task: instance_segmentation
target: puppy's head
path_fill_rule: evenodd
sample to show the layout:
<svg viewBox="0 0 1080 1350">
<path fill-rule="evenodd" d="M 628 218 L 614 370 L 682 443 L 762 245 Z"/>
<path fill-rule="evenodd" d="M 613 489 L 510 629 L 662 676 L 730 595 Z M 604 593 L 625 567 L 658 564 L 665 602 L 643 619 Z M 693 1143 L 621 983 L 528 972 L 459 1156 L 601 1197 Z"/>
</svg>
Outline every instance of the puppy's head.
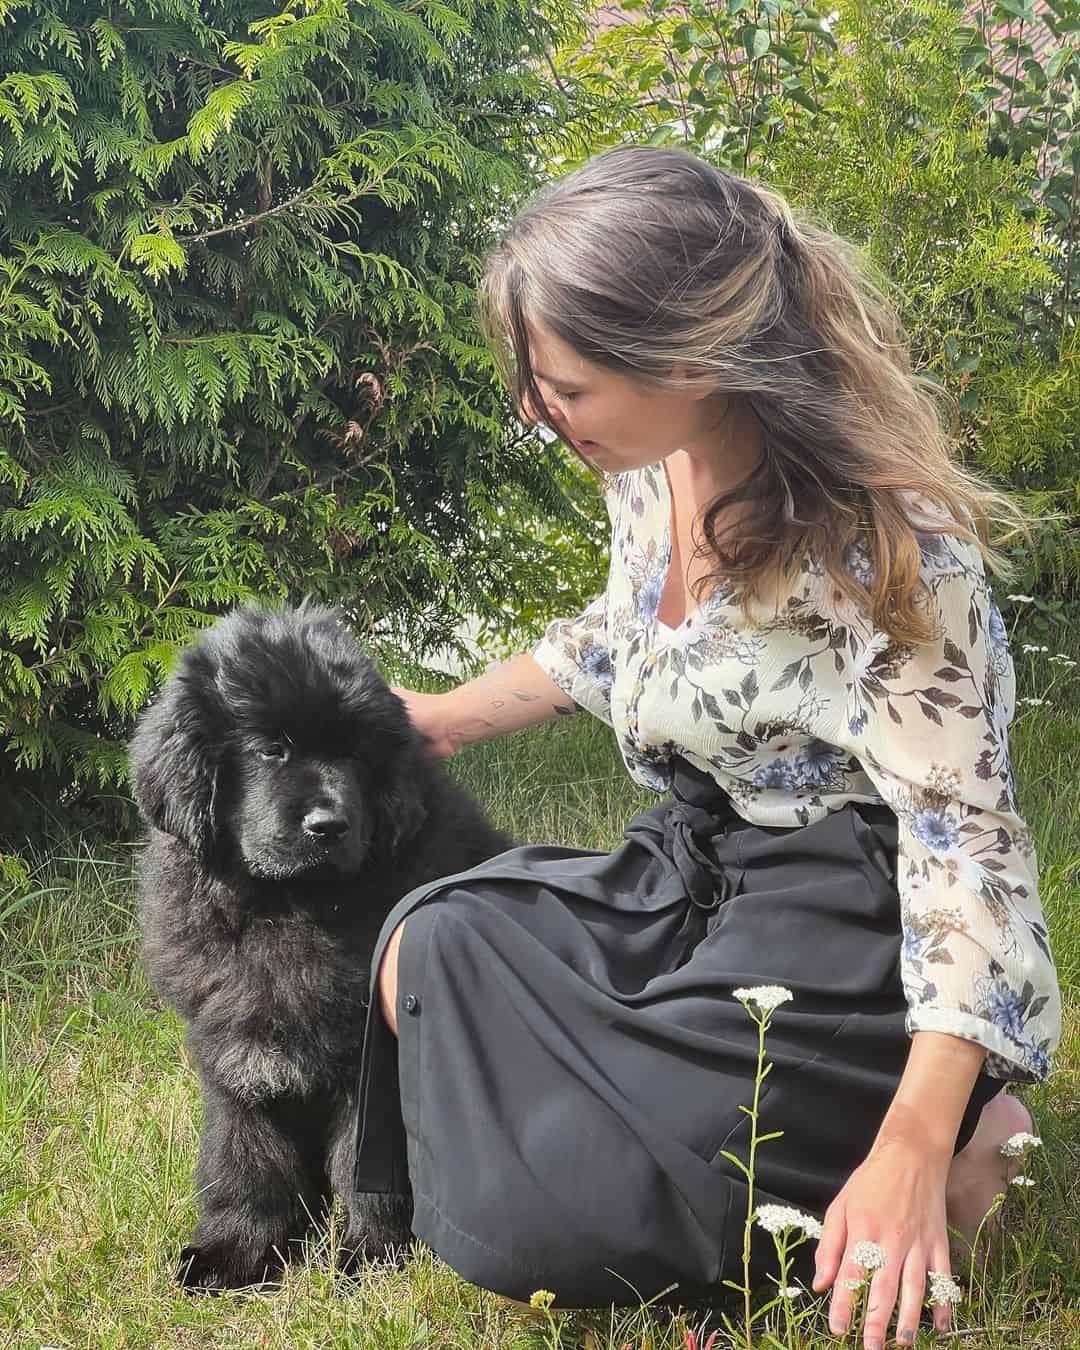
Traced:
<svg viewBox="0 0 1080 1350">
<path fill-rule="evenodd" d="M 356 875 L 373 856 L 389 857 L 422 823 L 420 743 L 403 706 L 333 612 L 313 605 L 281 611 L 244 607 L 218 622 L 184 654 L 158 700 L 142 715 L 130 747 L 135 796 L 144 817 L 154 826 L 183 840 L 207 866 L 236 860 L 251 875 L 280 880 L 315 880 Z"/>
</svg>

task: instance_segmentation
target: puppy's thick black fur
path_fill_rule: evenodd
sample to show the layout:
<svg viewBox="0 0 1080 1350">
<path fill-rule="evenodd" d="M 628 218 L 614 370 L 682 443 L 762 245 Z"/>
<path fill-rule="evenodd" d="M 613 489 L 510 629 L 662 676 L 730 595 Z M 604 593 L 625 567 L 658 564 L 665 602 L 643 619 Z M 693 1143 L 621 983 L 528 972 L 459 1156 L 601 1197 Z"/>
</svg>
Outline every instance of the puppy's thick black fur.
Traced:
<svg viewBox="0 0 1080 1350">
<path fill-rule="evenodd" d="M 373 946 L 383 921 L 398 899 L 425 881 L 464 870 L 511 846 L 427 752 L 404 707 L 332 611 L 308 605 L 282 612 L 246 607 L 221 620 L 185 652 L 159 699 L 142 715 L 130 746 L 136 801 L 151 830 L 139 867 L 145 967 L 155 988 L 188 1023 L 188 1044 L 201 1079 L 206 1110 L 196 1175 L 201 1217 L 181 1260 L 178 1279 L 194 1288 L 238 1287 L 268 1279 L 335 1192 L 344 1199 L 349 1217 L 341 1248 L 348 1260 L 378 1255 L 409 1240 L 411 1196 L 363 1196 L 353 1192 L 354 1113 Z"/>
</svg>

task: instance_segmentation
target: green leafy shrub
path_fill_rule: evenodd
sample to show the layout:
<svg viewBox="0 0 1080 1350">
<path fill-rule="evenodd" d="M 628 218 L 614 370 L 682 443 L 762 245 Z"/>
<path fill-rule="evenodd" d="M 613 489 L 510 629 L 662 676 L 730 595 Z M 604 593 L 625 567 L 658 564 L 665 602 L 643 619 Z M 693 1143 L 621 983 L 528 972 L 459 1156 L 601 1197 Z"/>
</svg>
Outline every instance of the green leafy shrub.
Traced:
<svg viewBox="0 0 1080 1350">
<path fill-rule="evenodd" d="M 537 520 L 577 537 L 587 516 L 576 473 L 514 422 L 472 320 L 481 251 L 531 183 L 536 138 L 566 136 L 568 100 L 541 81 L 542 55 L 568 21 L 518 0 L 423 0 L 405 7 L 383 0 L 291 0 L 280 9 L 250 0 L 0 0 L 0 698 L 2 835 L 20 837 L 43 808 L 71 807 L 91 790 L 118 804 L 129 724 L 194 629 L 240 599 L 318 596 L 341 605 L 372 642 L 421 656 L 450 641 L 463 613 L 500 626 L 532 605 L 553 569 L 569 604 L 581 600 Z"/>
</svg>

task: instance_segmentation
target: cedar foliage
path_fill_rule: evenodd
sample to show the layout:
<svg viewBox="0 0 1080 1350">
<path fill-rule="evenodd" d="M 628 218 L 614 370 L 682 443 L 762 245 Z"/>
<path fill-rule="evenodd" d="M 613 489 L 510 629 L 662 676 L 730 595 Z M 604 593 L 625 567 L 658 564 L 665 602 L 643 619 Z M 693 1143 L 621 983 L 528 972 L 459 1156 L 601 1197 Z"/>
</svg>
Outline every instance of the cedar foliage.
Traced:
<svg viewBox="0 0 1080 1350">
<path fill-rule="evenodd" d="M 361 634 L 421 657 L 449 639 L 460 614 L 477 613 L 493 623 L 527 605 L 551 572 L 552 546 L 520 523 L 532 516 L 573 524 L 580 481 L 513 421 L 473 322 L 474 290 L 481 252 L 532 182 L 531 157 L 538 137 L 567 140 L 568 102 L 540 79 L 543 52 L 570 32 L 570 10 L 538 12 L 525 0 L 287 0 L 0 0 L 0 839 L 23 838 L 39 808 L 71 807 L 90 789 L 119 804 L 129 724 L 195 630 L 240 599 L 318 596 L 344 607 Z M 574 580 L 563 581 L 567 605 L 578 602 Z"/>
</svg>

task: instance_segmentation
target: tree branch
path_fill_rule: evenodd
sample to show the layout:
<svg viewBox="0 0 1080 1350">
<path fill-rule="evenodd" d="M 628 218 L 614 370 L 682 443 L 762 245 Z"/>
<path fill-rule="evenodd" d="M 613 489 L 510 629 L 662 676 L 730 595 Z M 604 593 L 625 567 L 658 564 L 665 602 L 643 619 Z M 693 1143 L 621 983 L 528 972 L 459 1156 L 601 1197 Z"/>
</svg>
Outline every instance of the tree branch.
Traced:
<svg viewBox="0 0 1080 1350">
<path fill-rule="evenodd" d="M 229 225 L 192 235 L 181 235 L 173 236 L 181 243 L 202 242 L 211 238 L 247 229 L 253 225 L 286 210 L 321 190 L 317 184 L 300 191 L 276 206 L 244 218 Z M 350 194 L 334 201 L 333 206 L 345 205 L 372 191 L 380 178 Z"/>
</svg>

